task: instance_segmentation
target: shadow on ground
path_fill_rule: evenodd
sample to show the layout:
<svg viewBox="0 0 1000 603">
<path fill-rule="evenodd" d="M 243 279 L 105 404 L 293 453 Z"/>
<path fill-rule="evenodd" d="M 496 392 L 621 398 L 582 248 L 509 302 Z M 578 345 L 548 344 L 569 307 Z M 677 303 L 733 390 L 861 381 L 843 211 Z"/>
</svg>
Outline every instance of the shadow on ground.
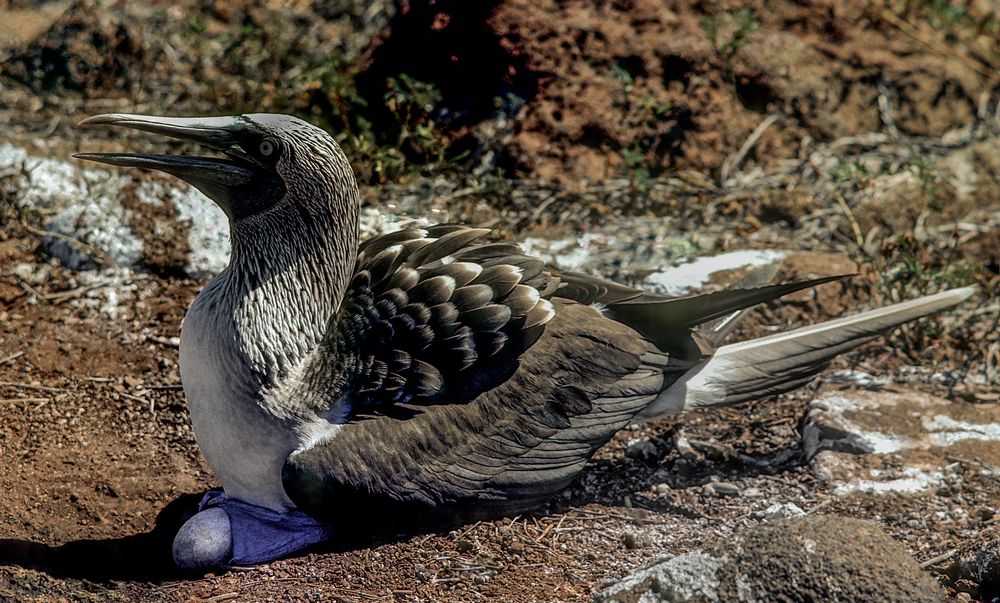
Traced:
<svg viewBox="0 0 1000 603">
<path fill-rule="evenodd" d="M 0 566 L 16 566 L 43 572 L 55 578 L 74 578 L 100 583 L 115 581 L 162 582 L 193 576 L 178 569 L 171 559 L 172 540 L 180 526 L 195 513 L 203 493 L 188 493 L 180 496 L 167 504 L 157 516 L 153 529 L 147 532 L 107 539 L 82 539 L 55 546 L 23 539 L 0 539 Z M 663 479 L 666 468 L 666 481 L 674 489 L 694 487 L 709 481 L 709 476 L 733 469 L 749 475 L 783 472 L 800 465 L 800 458 L 798 447 L 788 447 L 757 456 L 743 455 L 739 458 L 704 460 L 691 466 L 671 452 L 652 463 L 627 462 L 623 458 L 593 462 L 578 479 L 590 480 L 589 495 L 579 492 L 569 500 L 537 510 L 542 515 L 592 503 L 619 506 L 622 496 L 635 493 L 636 485 L 654 481 L 654 473 Z M 446 532 L 456 526 L 428 526 L 392 535 L 381 529 L 368 534 L 351 533 L 306 550 L 327 553 L 334 553 L 375 546 L 421 534 Z M 690 516 L 689 510 L 664 502 L 652 510 Z M 360 522 L 367 526 L 377 526 L 377 522 Z"/>
<path fill-rule="evenodd" d="M 79 579 L 101 584 L 126 581 L 158 583 L 201 576 L 177 568 L 172 559 L 171 547 L 174 536 L 186 520 L 193 516 L 204 493 L 183 494 L 166 505 L 157 516 L 153 529 L 147 532 L 107 539 L 82 539 L 55 546 L 24 539 L 0 539 L 0 566 L 16 566 L 42 572 L 54 578 L 66 578 Z M 455 526 L 422 526 L 421 528 L 398 533 L 373 528 L 371 532 L 346 532 L 336 539 L 310 547 L 292 556 L 297 556 L 311 552 L 338 553 L 364 548 L 368 548 L 422 534 L 437 532 L 445 533 Z M 378 526 L 376 517 L 362 518 L 358 525 Z"/>
<path fill-rule="evenodd" d="M 170 558 L 172 538 L 183 522 L 193 515 L 202 493 L 183 494 L 166 505 L 158 515 L 153 529 L 144 533 L 106 539 L 82 539 L 55 546 L 22 539 L 0 539 L 0 566 L 18 566 L 43 572 L 57 578 L 76 578 L 102 583 L 113 581 L 136 581 L 155 582 L 183 577 Z"/>
<path fill-rule="evenodd" d="M 569 506 L 579 506 L 594 503 L 610 506 L 622 506 L 623 498 L 643 491 L 656 484 L 665 483 L 674 491 L 700 487 L 714 480 L 730 481 L 736 478 L 751 478 L 762 475 L 775 476 L 797 471 L 807 464 L 798 438 L 750 452 L 723 440 L 709 441 L 692 439 L 694 453 L 681 454 L 673 444 L 673 429 L 644 439 L 657 451 L 648 458 L 628 458 L 628 455 L 592 460 L 570 488 Z M 673 512 L 669 506 L 650 509 L 662 512 Z M 564 511 L 563 504 L 557 508 Z"/>
</svg>

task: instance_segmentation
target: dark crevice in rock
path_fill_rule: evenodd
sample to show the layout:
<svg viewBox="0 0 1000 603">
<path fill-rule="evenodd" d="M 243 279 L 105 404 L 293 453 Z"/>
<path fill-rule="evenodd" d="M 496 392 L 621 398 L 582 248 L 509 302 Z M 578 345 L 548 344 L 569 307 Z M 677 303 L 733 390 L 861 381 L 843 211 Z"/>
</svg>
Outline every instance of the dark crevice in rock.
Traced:
<svg viewBox="0 0 1000 603">
<path fill-rule="evenodd" d="M 374 124 L 390 124 L 394 122 L 384 101 L 389 78 L 406 75 L 416 80 L 433 84 L 442 96 L 436 111 L 440 120 L 453 129 L 477 123 L 500 112 L 509 113 L 518 109 L 526 99 L 532 99 L 540 87 L 541 75 L 530 70 L 524 58 L 489 26 L 489 20 L 499 1 L 471 2 L 460 0 L 398 2 L 397 12 L 383 37 L 375 43 L 361 60 L 362 68 L 355 81 L 359 94 L 369 102 L 367 118 Z"/>
</svg>

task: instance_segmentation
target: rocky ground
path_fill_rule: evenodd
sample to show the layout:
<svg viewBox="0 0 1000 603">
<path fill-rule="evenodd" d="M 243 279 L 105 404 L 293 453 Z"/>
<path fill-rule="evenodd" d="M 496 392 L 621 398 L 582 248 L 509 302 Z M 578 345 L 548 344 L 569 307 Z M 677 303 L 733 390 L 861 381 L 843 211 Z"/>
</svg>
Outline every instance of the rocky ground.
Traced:
<svg viewBox="0 0 1000 603">
<path fill-rule="evenodd" d="M 872 519 L 892 540 L 842 521 L 839 530 L 916 561 L 953 601 L 1000 597 L 997 561 L 1000 451 L 1000 135 L 996 22 L 989 3 L 935 4 L 924 12 L 850 2 L 764 9 L 751 1 L 705 8 L 609 2 L 572 9 L 563 3 L 490 2 L 481 12 L 450 2 L 350 3 L 24 3 L 0 1 L 0 18 L 16 25 L 0 35 L 0 376 L 0 598 L 19 600 L 588 600 L 636 568 L 666 559 L 744 559 L 761 535 L 803 515 Z M 735 337 L 756 336 L 953 286 L 976 284 L 980 293 L 957 310 L 910 325 L 837 361 L 814 386 L 771 400 L 628 427 L 600 451 L 577 482 L 547 507 L 531 515 L 380 542 L 339 542 L 295 558 L 214 577 L 178 576 L 166 558 L 171 532 L 198 494 L 216 483 L 194 443 L 179 386 L 176 343 L 184 311 L 207 277 L 225 265 L 228 233 L 221 214 L 198 193 L 163 176 L 99 170 L 68 159 L 77 150 L 165 148 L 145 137 L 72 130 L 76 120 L 96 112 L 133 111 L 184 114 L 251 108 L 297 112 L 337 129 L 363 180 L 365 233 L 385 231 L 407 220 L 482 223 L 556 264 L 676 294 L 728 284 L 753 267 L 780 263 L 779 279 L 857 272 L 858 277 L 755 310 Z M 441 71 L 439 49 L 469 49 L 470 38 L 480 45 Z M 475 56 L 484 64 L 465 97 L 458 86 Z M 400 51 L 429 36 L 436 41 L 403 62 Z M 875 571 L 883 600 L 893 597 L 892 580 Z M 409 94 L 384 96 L 388 77 Z M 405 71 L 431 89 L 398 78 Z"/>
</svg>

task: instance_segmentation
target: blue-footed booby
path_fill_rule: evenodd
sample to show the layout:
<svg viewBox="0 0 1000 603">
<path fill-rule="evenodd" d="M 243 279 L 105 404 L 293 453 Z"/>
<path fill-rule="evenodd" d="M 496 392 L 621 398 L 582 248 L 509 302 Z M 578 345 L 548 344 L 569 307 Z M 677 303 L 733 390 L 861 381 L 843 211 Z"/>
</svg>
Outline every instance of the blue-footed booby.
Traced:
<svg viewBox="0 0 1000 603">
<path fill-rule="evenodd" d="M 410 228 L 359 241 L 359 193 L 350 164 L 335 140 L 325 131 L 293 116 L 266 114 L 197 118 L 111 114 L 84 119 L 80 125 L 126 127 L 194 142 L 218 153 L 215 157 L 89 152 L 77 157 L 114 165 L 159 170 L 186 180 L 217 203 L 230 221 L 232 254 L 229 265 L 205 286 L 187 312 L 181 331 L 180 371 L 197 441 L 224 490 L 210 493 L 174 538 L 173 557 L 181 568 L 202 569 L 266 562 L 344 532 L 365 530 L 350 518 L 361 512 L 404 527 L 515 514 L 539 505 L 568 485 L 598 448 L 629 423 L 697 408 L 728 405 L 782 393 L 809 382 L 836 356 L 903 323 L 955 305 L 973 293 L 971 288 L 957 289 L 762 338 L 722 345 L 734 317 L 751 306 L 831 279 L 732 289 L 701 295 L 670 297 L 551 267 L 509 242 L 489 242 L 486 229 L 450 225 Z"/>
</svg>

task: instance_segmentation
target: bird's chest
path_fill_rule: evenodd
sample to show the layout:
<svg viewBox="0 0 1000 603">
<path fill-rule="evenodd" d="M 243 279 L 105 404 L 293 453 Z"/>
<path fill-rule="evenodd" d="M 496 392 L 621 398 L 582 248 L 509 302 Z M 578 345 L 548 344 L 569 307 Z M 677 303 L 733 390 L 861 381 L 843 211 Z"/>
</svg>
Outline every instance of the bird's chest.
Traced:
<svg viewBox="0 0 1000 603">
<path fill-rule="evenodd" d="M 274 509 L 283 509 L 291 506 L 281 483 L 281 471 L 286 458 L 299 443 L 292 420 L 278 417 L 261 405 L 261 379 L 246 363 L 241 350 L 238 330 L 234 327 L 232 314 L 215 306 L 196 303 L 189 311 L 182 328 L 180 362 L 182 381 L 197 441 L 205 457 L 229 496 Z"/>
</svg>

